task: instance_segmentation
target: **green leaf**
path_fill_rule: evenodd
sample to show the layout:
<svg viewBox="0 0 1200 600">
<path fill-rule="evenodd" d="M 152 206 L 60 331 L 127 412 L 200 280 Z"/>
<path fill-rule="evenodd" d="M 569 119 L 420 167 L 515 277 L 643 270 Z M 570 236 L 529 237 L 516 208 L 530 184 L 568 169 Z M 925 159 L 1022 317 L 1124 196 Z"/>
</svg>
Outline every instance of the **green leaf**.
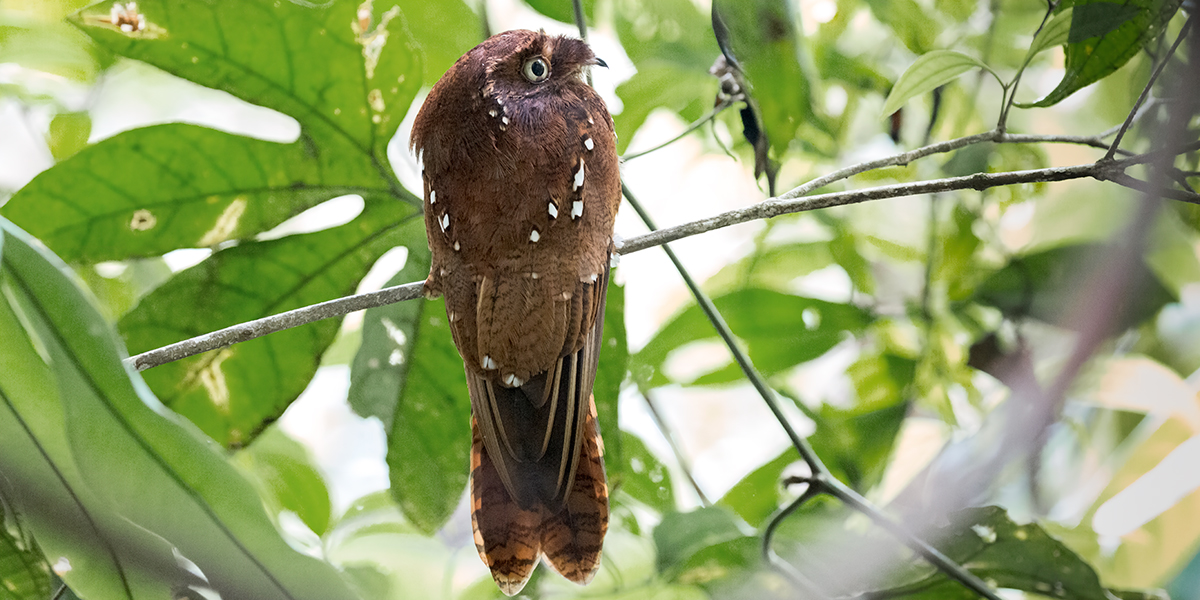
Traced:
<svg viewBox="0 0 1200 600">
<path fill-rule="evenodd" d="M 688 32 L 708 31 L 711 27 L 709 19 L 689 0 L 633 0 L 616 4 L 616 30 L 623 48 L 637 69 L 637 74 L 616 88 L 625 110 L 614 116 L 618 138 L 618 152 L 624 152 L 637 130 L 654 109 L 662 107 L 678 113 L 683 120 L 694 121 L 711 108 L 718 82 L 707 71 L 720 51 L 714 40 L 708 35 L 689 35 Z"/>
<path fill-rule="evenodd" d="M 816 124 L 819 132 L 823 127 L 823 118 L 816 113 L 813 103 L 813 86 L 802 44 L 798 18 L 788 3 L 771 0 L 718 0 L 713 3 L 713 27 L 724 52 L 734 57 L 752 89 L 748 91 L 758 110 L 765 132 L 776 157 L 781 157 L 795 137 L 800 123 Z"/>
<path fill-rule="evenodd" d="M 420 299 L 367 310 L 364 320 L 363 343 L 353 362 L 350 401 L 358 414 L 379 416 L 388 434 L 387 458 L 392 495 L 410 522 L 429 535 L 446 523 L 461 499 L 468 480 L 470 437 L 470 403 L 462 361 L 452 340 L 443 300 L 425 301 Z M 428 273 L 429 255 L 426 246 L 411 246 L 405 267 L 386 285 L 404 284 Z"/>
<path fill-rule="evenodd" d="M 714 302 L 736 336 L 746 343 L 751 360 L 764 375 L 770 376 L 822 355 L 843 339 L 845 334 L 861 331 L 873 319 L 869 312 L 852 305 L 835 303 L 761 289 L 748 288 L 715 298 Z M 698 306 L 692 305 L 662 328 L 634 358 L 637 376 L 645 383 L 655 387 L 669 382 L 662 369 L 671 352 L 690 342 L 716 338 L 715 331 Z M 706 374 L 692 382 L 698 386 L 734 381 L 741 377 L 741 370 L 733 364 Z"/>
<path fill-rule="evenodd" d="M 263 242 L 244 243 L 213 254 L 211 258 L 178 274 L 147 296 L 120 321 L 120 328 L 132 352 L 141 352 L 236 324 L 350 294 L 375 260 L 393 246 L 424 247 L 424 223 L 410 206 L 392 201 L 368 202 L 363 213 L 351 222 L 335 228 Z M 283 331 L 223 349 L 163 365 L 145 372 L 146 380 L 166 405 L 188 417 L 210 436 L 228 447 L 244 444 L 285 409 L 304 389 L 338 330 L 338 320 L 330 319 Z"/>
<path fill-rule="evenodd" d="M 53 74 L 81 82 L 92 82 L 99 71 L 111 64 L 111 58 L 76 28 L 57 20 L 53 22 L 42 22 L 18 17 L 21 11 L 8 10 L 0 14 L 0 63 L 16 63 L 26 68 Z"/>
<path fill-rule="evenodd" d="M 320 473 L 314 465 L 305 447 L 290 438 L 276 427 L 272 427 L 247 448 L 237 453 L 235 461 L 259 484 L 260 494 L 274 516 L 284 509 L 293 512 L 317 535 L 323 534 L 328 527 L 331 517 L 331 504 L 329 492 Z"/>
<path fill-rule="evenodd" d="M 975 301 L 997 307 L 1009 318 L 1031 317 L 1050 323 L 1071 326 L 1069 320 L 1088 308 L 1089 298 L 1080 298 L 1078 292 L 1093 275 L 1107 266 L 1099 261 L 1108 254 L 1109 248 L 1102 244 L 1082 244 L 1055 248 L 1016 257 L 1006 266 L 984 279 L 975 290 Z M 1144 260 L 1139 260 L 1126 285 L 1139 291 L 1121 307 L 1119 317 L 1110 324 L 1112 331 L 1118 331 L 1140 323 L 1154 316 L 1163 305 L 1176 298 L 1146 266 Z"/>
<path fill-rule="evenodd" d="M 0 487 L 0 600 L 42 600 L 52 593 L 51 585 L 50 568 L 29 532 L 22 528 L 17 520 L 17 516 L 4 501 L 3 487 Z"/>
<path fill-rule="evenodd" d="M 463 571 L 463 560 L 476 561 L 474 549 L 470 544 L 470 529 L 460 530 L 466 537 L 458 538 L 426 535 L 408 523 L 385 490 L 359 499 L 335 525 L 326 541 L 327 552 L 332 562 L 348 573 L 365 599 L 392 600 L 434 598 L 462 598 L 461 594 L 471 588 L 476 571 Z M 486 578 L 493 598 L 499 593 L 490 576 Z M 458 540 L 466 540 L 467 547 L 459 545 Z M 455 540 L 452 548 L 449 544 L 451 539 Z"/>
<path fill-rule="evenodd" d="M 42 174 L 18 191 L 3 209 L 5 215 L 40 238 L 67 260 L 89 262 L 157 255 L 177 248 L 211 247 L 229 240 L 250 238 L 323 201 L 345 194 L 387 194 L 391 190 L 369 167 L 351 162 L 334 166 L 317 158 L 301 143 L 285 145 L 246 138 L 191 125 L 167 124 L 131 131 L 100 142 Z"/>
<path fill-rule="evenodd" d="M 1079 0 L 1073 3 L 1070 34 L 1066 48 L 1065 71 L 1059 85 L 1044 98 L 1034 103 L 1020 106 L 1037 107 L 1052 106 L 1079 90 L 1107 76 L 1122 66 L 1131 58 L 1156 39 L 1181 4 L 1181 0 L 1131 0 L 1120 4 L 1103 0 Z"/>
<path fill-rule="evenodd" d="M 867 5 L 877 20 L 891 28 L 909 50 L 915 54 L 922 54 L 928 52 L 935 42 L 936 34 L 941 28 L 924 10 L 915 0 L 867 0 Z"/>
<path fill-rule="evenodd" d="M 1092 568 L 1070 549 L 1050 536 L 1037 524 L 1019 524 L 1012 522 L 1001 507 L 968 508 L 949 516 L 950 524 L 930 533 L 929 538 L 942 541 L 936 545 L 941 551 L 979 577 L 999 588 L 1006 588 L 1070 600 L 1104 600 L 1109 597 Z M 885 591 L 888 596 L 901 595 L 905 598 L 939 600 L 976 598 L 975 594 L 937 571 L 908 585 Z"/>
<path fill-rule="evenodd" d="M 56 115 L 51 121 L 49 128 L 49 147 L 53 156 L 56 161 L 61 161 L 73 155 L 86 146 L 91 130 L 92 125 L 90 115 L 85 112 L 64 112 Z"/>
<path fill-rule="evenodd" d="M 935 50 L 920 56 L 899 78 L 886 99 L 882 112 L 884 116 L 892 114 L 909 100 L 921 94 L 928 92 L 949 82 L 966 72 L 975 68 L 984 68 L 998 78 L 985 64 L 974 58 L 952 50 Z"/>
<path fill-rule="evenodd" d="M 296 552 L 279 536 L 250 485 L 227 463 L 219 451 L 190 424 L 165 410 L 121 361 L 123 354 L 114 332 L 81 293 L 63 262 L 35 246 L 5 220 L 0 225 L 6 229 L 4 261 L 5 297 L 16 298 L 28 324 L 24 326 L 37 341 L 40 358 L 53 367 L 51 378 L 61 389 L 69 447 L 87 487 L 123 518 L 167 542 L 168 546 L 146 547 L 145 555 L 137 555 L 155 568 L 178 569 L 169 550 L 172 546 L 201 569 L 212 588 L 225 597 L 350 599 L 354 597 L 330 565 Z M 109 546 L 142 543 L 135 538 L 107 540 Z"/>
<path fill-rule="evenodd" d="M 1139 14 L 1140 10 L 1138 6 L 1108 2 L 1102 2 L 1084 3 L 1080 2 L 1073 7 L 1068 43 L 1078 43 L 1092 37 L 1101 37 L 1113 31 Z"/>
<path fill-rule="evenodd" d="M 142 32 L 125 33 L 105 24 L 110 6 L 99 4 L 82 12 L 75 20 L 98 43 L 123 56 L 141 60 L 196 83 L 226 91 L 249 102 L 274 109 L 294 117 L 332 164 L 339 157 L 329 155 L 336 149 L 353 152 L 355 160 L 373 160 L 385 180 L 386 147 L 421 85 L 421 66 L 403 22 L 388 11 L 373 11 L 368 30 L 361 30 L 357 2 L 342 0 L 320 5 L 258 0 L 209 4 L 177 0 L 142 0 L 137 7 L 148 23 Z"/>
<path fill-rule="evenodd" d="M 300 140 L 291 144 L 268 143 L 184 125 L 171 125 L 127 132 L 106 141 L 47 171 L 15 195 L 4 208 L 6 214 L 71 261 L 95 261 L 159 254 L 176 248 L 212 246 L 229 239 L 246 239 L 321 201 L 349 193 L 387 193 L 417 204 L 416 200 L 402 190 L 387 165 L 386 147 L 421 85 L 421 66 L 401 19 L 377 15 L 387 26 L 362 33 L 355 3 L 341 0 L 319 8 L 269 0 L 199 4 L 182 0 L 151 0 L 138 3 L 138 12 L 148 20 L 144 30 L 124 33 L 108 24 L 109 5 L 97 5 L 74 17 L 77 24 L 100 44 L 124 56 L 148 62 L 171 73 L 295 117 L 301 125 Z"/>
<path fill-rule="evenodd" d="M 604 443 L 603 449 L 606 472 L 611 481 L 619 481 L 628 462 L 624 452 L 624 442 L 627 436 L 619 429 L 619 393 L 628 373 L 629 357 L 625 324 L 625 288 L 611 281 L 611 275 L 606 300 L 602 338 L 602 345 L 593 390 L 601 436 Z"/>
<path fill-rule="evenodd" d="M 794 449 L 789 448 L 774 459 L 753 471 L 732 487 L 717 503 L 732 510 L 753 527 L 761 528 L 767 520 L 782 503 L 785 496 L 781 481 L 784 468 L 801 461 Z"/>
<path fill-rule="evenodd" d="M 23 524 L 35 537 L 48 562 L 72 567 L 62 575 L 69 584 L 88 597 L 137 599 L 169 596 L 169 582 L 184 580 L 165 543 L 114 514 L 85 483 L 72 457 L 65 418 L 65 409 L 56 376 L 47 363 L 51 359 L 47 345 L 56 341 L 40 334 L 32 310 L 38 308 L 38 300 L 19 286 L 13 271 L 36 269 L 44 262 L 8 222 L 0 218 L 0 249 L 5 250 L 0 278 L 0 338 L 5 340 L 4 352 L 0 352 L 0 473 L 0 496 L 21 515 Z M 64 298 L 48 298 L 54 310 L 66 310 Z"/>
<path fill-rule="evenodd" d="M 1068 7 L 1050 19 L 1036 36 L 1030 46 L 1024 62 L 1027 64 L 1032 57 L 1047 49 L 1068 43 L 1073 15 L 1073 7 Z"/>
<path fill-rule="evenodd" d="M 698 509 L 687 513 L 674 512 L 664 515 L 663 519 L 654 530 L 653 537 L 658 552 L 657 557 L 658 570 L 666 574 L 678 574 L 680 570 L 692 556 L 708 547 L 752 534 L 748 527 L 729 509 L 719 506 Z"/>
<path fill-rule="evenodd" d="M 619 471 L 619 477 L 613 477 L 610 471 L 610 487 L 621 489 L 635 499 L 661 513 L 667 513 L 676 509 L 673 486 L 669 470 L 646 447 L 641 439 L 630 433 L 618 430 L 625 461 L 628 466 Z M 609 443 L 606 439 L 606 452 Z"/>
<path fill-rule="evenodd" d="M 480 17 L 463 0 L 392 0 L 399 7 L 415 44 L 421 51 L 425 86 L 432 86 L 458 58 L 482 41 L 483 25 Z"/>
<path fill-rule="evenodd" d="M 526 0 L 527 5 L 542 14 L 558 21 L 575 24 L 575 15 L 572 0 Z M 582 4 L 585 17 L 590 21 L 594 18 L 596 0 L 583 0 Z"/>
</svg>

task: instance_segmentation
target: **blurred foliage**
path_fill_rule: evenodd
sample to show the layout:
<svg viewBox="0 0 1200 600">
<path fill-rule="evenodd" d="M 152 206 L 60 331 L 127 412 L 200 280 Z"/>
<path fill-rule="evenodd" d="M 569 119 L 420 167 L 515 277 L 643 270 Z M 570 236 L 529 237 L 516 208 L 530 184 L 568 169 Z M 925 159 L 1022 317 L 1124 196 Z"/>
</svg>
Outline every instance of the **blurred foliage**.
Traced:
<svg viewBox="0 0 1200 600">
<path fill-rule="evenodd" d="M 52 165 L 0 204 L 0 598 L 47 598 L 61 580 L 85 600 L 197 597 L 205 587 L 232 598 L 499 598 L 478 560 L 462 500 L 467 482 L 469 400 L 440 302 L 414 301 L 368 310 L 361 322 L 317 322 L 134 375 L 120 357 L 242 322 L 353 293 L 387 250 L 402 246 L 406 257 L 388 285 L 423 279 L 429 260 L 418 198 L 391 169 L 387 149 L 416 100 L 489 26 L 484 3 L 446 0 L 192 2 L 148 0 L 121 7 L 146 19 L 124 30 L 112 20 L 113 3 L 85 6 L 79 0 L 17 0 L 0 5 L 0 105 Z M 1077 292 L 1105 268 L 1134 200 L 1112 182 L 1032 183 L 865 204 L 774 218 L 704 284 L 744 350 L 809 428 L 809 440 L 834 477 L 878 503 L 939 492 L 913 488 L 922 471 L 956 468 L 948 442 L 984 439 L 982 425 L 1010 393 L 985 362 L 1028 355 L 1037 378 L 1049 382 L 1075 338 L 1073 317 L 1095 308 Z M 620 152 L 656 111 L 694 122 L 724 98 L 734 106 L 694 133 L 706 155 L 727 154 L 751 174 L 762 170 L 767 140 L 771 173 L 785 189 L 841 166 L 992 128 L 1008 105 L 1007 132 L 1092 135 L 1124 119 L 1153 66 L 1194 8 L 1175 0 L 1041 2 L 948 0 L 588 0 L 582 3 L 595 35 L 615 36 L 634 71 L 616 87 Z M 1200 211 L 1178 202 L 1160 211 L 1105 343 L 1070 392 L 1040 454 L 1018 457 L 972 508 L 946 516 L 927 535 L 943 552 L 992 585 L 1031 597 L 1148 599 L 1164 586 L 1178 599 L 1199 600 L 1200 490 L 1179 473 L 1194 472 L 1200 417 L 1195 373 L 1200 367 Z M 639 349 L 626 340 L 625 316 L 640 310 L 617 284 L 610 286 L 596 396 L 614 505 L 602 569 L 585 590 L 539 572 L 524 593 L 545 598 L 788 598 L 796 595 L 788 576 L 763 561 L 762 532 L 776 522 L 774 553 L 830 592 L 894 598 L 954 599 L 972 596 L 852 511 L 826 499 L 811 501 L 778 522 L 807 469 L 790 447 L 731 480 L 714 506 L 697 506 L 685 468 L 652 437 L 621 430 L 618 398 L 645 392 L 748 394 L 743 378 L 697 305 L 682 306 Z M 389 490 L 343 503 L 305 448 L 273 425 L 335 353 L 350 369 L 349 405 L 386 431 Z M 108 135 L 96 98 L 123 62 L 136 61 L 295 119 L 300 135 L 290 142 L 267 141 L 190 124 L 164 123 Z M 1084 163 L 1101 151 L 1060 145 L 985 143 L 910 164 L 871 171 L 817 192 Z M 305 232 L 276 233 L 335 197 L 360 197 L 355 213 Z M 1169 103 L 1156 103 L 1124 140 L 1123 149 L 1146 151 Z M 571 1 L 525 0 L 531 13 L 572 24 Z M 867 553 L 897 565 L 862 579 L 844 578 Z M 1199 184 L 1200 152 L 1177 157 L 1178 179 Z M 188 268 L 168 267 L 172 251 L 205 249 Z M 738 90 L 709 70 L 723 56 Z"/>
</svg>

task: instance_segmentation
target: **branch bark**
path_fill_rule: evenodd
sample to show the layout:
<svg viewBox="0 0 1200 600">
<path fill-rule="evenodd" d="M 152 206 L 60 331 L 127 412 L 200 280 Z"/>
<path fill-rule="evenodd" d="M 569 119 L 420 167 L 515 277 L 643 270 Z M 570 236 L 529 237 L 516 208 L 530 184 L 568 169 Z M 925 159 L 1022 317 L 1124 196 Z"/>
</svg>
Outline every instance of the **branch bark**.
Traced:
<svg viewBox="0 0 1200 600">
<path fill-rule="evenodd" d="M 1014 135 L 991 131 L 935 144 L 885 158 L 849 166 L 801 185 L 779 196 L 754 205 L 627 239 L 618 249 L 619 254 L 626 255 L 688 237 L 746 222 L 802 212 L 875 200 L 968 189 L 980 191 L 995 187 L 1026 183 L 1039 183 L 1088 178 L 1111 182 L 1145 192 L 1148 184 L 1123 174 L 1126 167 L 1155 160 L 1160 154 L 1190 151 L 1200 143 L 1189 144 L 1174 150 L 1160 150 L 1117 160 L 1105 160 L 1079 165 L 997 173 L 986 173 L 807 196 L 809 192 L 864 172 L 882 167 L 903 165 L 934 154 L 949 152 L 979 143 L 1074 143 L 1092 145 L 1099 137 L 1081 137 Z M 139 371 L 293 327 L 366 309 L 417 298 L 423 294 L 423 282 L 414 282 L 377 291 L 333 300 L 240 324 L 146 352 L 126 359 L 126 363 Z M 1200 204 L 1200 194 L 1179 190 L 1160 188 L 1155 191 L 1165 197 Z"/>
</svg>

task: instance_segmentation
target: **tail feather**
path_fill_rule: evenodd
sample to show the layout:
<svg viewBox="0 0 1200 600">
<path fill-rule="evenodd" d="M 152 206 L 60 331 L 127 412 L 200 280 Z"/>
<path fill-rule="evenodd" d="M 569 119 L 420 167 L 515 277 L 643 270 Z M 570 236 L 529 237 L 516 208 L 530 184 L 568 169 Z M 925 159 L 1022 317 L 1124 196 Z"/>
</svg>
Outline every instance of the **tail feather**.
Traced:
<svg viewBox="0 0 1200 600">
<path fill-rule="evenodd" d="M 475 545 L 482 560 L 490 569 L 494 580 L 504 594 L 513 596 L 524 587 L 537 564 L 541 551 L 541 535 L 539 529 L 544 518 L 540 506 L 530 510 L 522 509 L 510 496 L 483 445 L 477 422 L 472 418 L 473 439 L 471 457 L 471 511 Z"/>
<path fill-rule="evenodd" d="M 602 445 L 597 427 L 594 400 L 584 426 L 580 460 L 571 490 L 558 510 L 552 511 L 542 503 L 524 510 L 510 496 L 487 452 L 476 421 L 472 419 L 473 440 L 471 458 L 472 522 L 476 546 L 482 560 L 490 569 L 494 580 L 504 594 L 511 596 L 517 594 L 527 582 L 541 556 L 545 556 L 547 563 L 567 579 L 579 584 L 587 584 L 599 568 L 602 542 L 608 524 L 608 497 L 602 455 Z"/>
<path fill-rule="evenodd" d="M 541 525 L 541 548 L 547 563 L 565 578 L 582 585 L 591 581 L 599 567 L 603 540 L 608 524 L 608 493 L 605 476 L 600 438 L 597 427 L 594 399 L 591 403 L 591 412 L 584 426 L 584 438 L 574 482 L 562 509 L 556 514 L 546 516 Z"/>
</svg>

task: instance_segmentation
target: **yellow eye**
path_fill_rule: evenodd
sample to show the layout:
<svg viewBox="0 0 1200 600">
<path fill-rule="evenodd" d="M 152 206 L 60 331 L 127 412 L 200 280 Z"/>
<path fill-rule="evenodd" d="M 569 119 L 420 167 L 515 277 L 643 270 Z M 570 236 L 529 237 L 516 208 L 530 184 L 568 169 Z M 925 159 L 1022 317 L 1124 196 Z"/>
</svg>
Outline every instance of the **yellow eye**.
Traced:
<svg viewBox="0 0 1200 600">
<path fill-rule="evenodd" d="M 523 76 L 532 83 L 538 83 L 547 79 L 550 74 L 550 66 L 542 56 L 535 56 L 525 61 L 522 70 Z"/>
</svg>

